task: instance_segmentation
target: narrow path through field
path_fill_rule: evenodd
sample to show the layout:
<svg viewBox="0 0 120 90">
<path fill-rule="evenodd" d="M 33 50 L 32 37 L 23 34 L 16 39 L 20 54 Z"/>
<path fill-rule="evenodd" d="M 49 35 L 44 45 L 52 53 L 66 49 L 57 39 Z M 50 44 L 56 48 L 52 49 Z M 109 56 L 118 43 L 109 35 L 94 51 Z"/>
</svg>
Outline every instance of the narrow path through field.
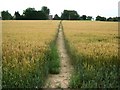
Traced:
<svg viewBox="0 0 120 90">
<path fill-rule="evenodd" d="M 71 73 L 72 73 L 73 69 L 72 65 L 70 63 L 70 59 L 68 55 L 65 47 L 64 36 L 63 35 L 62 24 L 61 22 L 58 30 L 60 30 L 58 32 L 57 45 L 59 53 L 61 64 L 59 65 L 61 65 L 60 69 L 60 73 L 58 74 L 50 74 L 48 78 L 47 84 L 46 84 L 45 88 L 68 88 L 69 81 Z"/>
</svg>

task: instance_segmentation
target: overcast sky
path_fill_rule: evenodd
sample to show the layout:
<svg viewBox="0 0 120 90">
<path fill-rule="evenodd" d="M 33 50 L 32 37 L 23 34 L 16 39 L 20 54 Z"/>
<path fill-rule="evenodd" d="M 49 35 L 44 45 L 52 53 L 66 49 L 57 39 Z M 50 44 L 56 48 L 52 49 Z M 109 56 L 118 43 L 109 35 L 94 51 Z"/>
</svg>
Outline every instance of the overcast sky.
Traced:
<svg viewBox="0 0 120 90">
<path fill-rule="evenodd" d="M 71 10 L 76 10 L 79 14 L 80 15 L 87 15 L 95 17 L 98 15 L 104 16 L 107 17 L 111 17 L 109 16 L 113 17 L 118 16 L 118 4 L 119 0 L 0 0 L 0 11 L 7 10 L 8 10 L 13 16 L 15 11 L 19 11 L 21 15 L 23 11 L 24 10 L 29 7 L 35 8 L 37 10 L 41 10 L 42 5 L 43 6 L 47 6 L 50 10 L 50 14 L 55 15 L 53 14 L 58 14 L 60 16 L 64 9 Z"/>
</svg>

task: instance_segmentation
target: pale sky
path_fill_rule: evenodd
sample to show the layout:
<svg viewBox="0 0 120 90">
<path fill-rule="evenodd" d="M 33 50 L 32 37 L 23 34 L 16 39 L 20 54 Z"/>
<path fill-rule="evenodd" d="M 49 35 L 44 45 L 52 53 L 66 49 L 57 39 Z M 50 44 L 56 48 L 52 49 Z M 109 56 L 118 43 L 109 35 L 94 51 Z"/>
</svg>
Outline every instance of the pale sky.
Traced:
<svg viewBox="0 0 120 90">
<path fill-rule="evenodd" d="M 109 16 L 113 17 L 118 16 L 118 4 L 119 0 L 0 0 L 0 11 L 7 10 L 8 10 L 13 16 L 15 11 L 19 11 L 21 15 L 24 12 L 22 11 L 29 7 L 35 8 L 37 10 L 41 10 L 42 5 L 43 6 L 47 6 L 50 10 L 50 14 L 54 15 L 57 14 L 60 16 L 64 9 L 69 10 L 76 10 L 80 16 L 82 15 L 86 15 L 96 17 L 98 15 L 104 16 L 107 17 L 111 17 Z"/>
</svg>

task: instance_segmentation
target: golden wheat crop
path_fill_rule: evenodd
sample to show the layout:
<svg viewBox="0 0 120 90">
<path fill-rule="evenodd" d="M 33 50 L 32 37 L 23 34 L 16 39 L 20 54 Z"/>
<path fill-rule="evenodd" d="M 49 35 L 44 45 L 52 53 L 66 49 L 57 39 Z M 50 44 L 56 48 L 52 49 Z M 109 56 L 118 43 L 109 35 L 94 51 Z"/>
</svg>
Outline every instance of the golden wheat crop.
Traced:
<svg viewBox="0 0 120 90">
<path fill-rule="evenodd" d="M 108 55 L 108 57 L 112 55 L 116 55 L 117 57 L 118 53 L 118 24 L 113 22 L 64 22 L 63 24 L 64 26 L 64 30 L 66 38 L 68 39 L 71 44 L 69 45 L 74 45 L 74 46 L 77 50 L 77 51 L 81 53 L 85 53 L 86 55 L 90 55 L 101 54 Z"/>
<path fill-rule="evenodd" d="M 74 76 L 73 74 L 73 76 L 70 83 L 71 87 L 76 88 L 80 87 L 85 88 L 111 88 L 120 86 L 118 84 L 118 83 L 117 79 L 119 78 L 118 75 L 118 66 L 120 62 L 118 60 L 118 38 L 119 40 L 118 31 L 118 23 L 114 22 L 100 22 L 82 21 L 74 21 L 70 22 L 68 21 L 64 21 L 63 23 L 65 38 L 67 42 L 67 46 L 71 55 L 73 63 L 74 63 L 78 74 Z"/>
<path fill-rule="evenodd" d="M 2 52 L 3 64 L 3 87 L 22 87 L 26 86 L 29 87 L 36 86 L 40 86 L 40 84 L 40 83 L 44 82 L 41 80 L 43 75 L 41 77 L 40 75 L 46 71 L 41 71 L 44 70 L 39 68 L 44 68 L 44 64 L 45 64 L 44 60 L 46 59 L 46 52 L 50 50 L 49 45 L 52 40 L 54 40 L 57 32 L 57 29 L 58 21 L 2 21 L 2 32 L 3 30 L 2 39 L 3 43 L 2 44 L 2 48 L 3 54 Z M 39 79 L 34 81 L 32 81 L 36 76 Z M 38 83 L 39 83 L 39 85 L 37 85 Z"/>
</svg>

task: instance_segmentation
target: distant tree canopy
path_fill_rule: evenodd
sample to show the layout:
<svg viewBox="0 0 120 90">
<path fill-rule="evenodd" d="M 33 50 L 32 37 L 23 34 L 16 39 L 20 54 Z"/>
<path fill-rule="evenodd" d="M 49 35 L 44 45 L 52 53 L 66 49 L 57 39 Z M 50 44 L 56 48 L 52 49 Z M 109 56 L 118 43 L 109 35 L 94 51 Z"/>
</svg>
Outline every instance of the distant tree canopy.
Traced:
<svg viewBox="0 0 120 90">
<path fill-rule="evenodd" d="M 61 15 L 61 17 L 60 17 L 56 14 L 55 13 L 54 18 L 51 17 L 50 19 L 50 9 L 48 7 L 44 6 L 40 9 L 42 10 L 35 10 L 35 8 L 28 8 L 24 10 L 23 9 L 23 13 L 21 16 L 18 11 L 15 11 L 14 16 L 13 16 L 7 11 L 3 11 L 1 12 L 2 18 L 2 20 L 13 20 L 11 19 L 16 20 L 47 20 L 51 19 L 56 20 L 91 20 L 93 19 L 92 16 L 83 15 L 81 16 L 76 12 L 78 11 L 72 10 L 64 10 Z M 98 15 L 96 18 L 96 21 L 120 21 L 120 17 L 108 17 L 110 18 L 103 17 Z"/>
<path fill-rule="evenodd" d="M 28 9 L 24 10 L 23 15 L 23 19 L 28 20 L 46 20 L 48 18 L 46 14 L 42 11 L 36 11 L 35 8 L 26 8 Z"/>
<path fill-rule="evenodd" d="M 87 20 L 92 20 L 93 19 L 92 16 L 87 16 Z"/>
<path fill-rule="evenodd" d="M 120 17 L 111 17 L 107 18 L 105 17 L 97 16 L 96 19 L 96 21 L 119 21 L 120 19 L 119 20 Z"/>
<path fill-rule="evenodd" d="M 61 19 L 56 13 L 53 19 L 54 20 L 60 20 Z"/>
<path fill-rule="evenodd" d="M 96 19 L 96 21 L 106 21 L 106 18 L 105 17 L 97 16 Z"/>
<path fill-rule="evenodd" d="M 14 19 L 16 20 L 20 20 L 22 17 L 19 13 L 18 11 L 14 13 Z"/>
<path fill-rule="evenodd" d="M 40 11 L 35 10 L 35 8 L 28 8 L 24 10 L 23 9 L 23 13 L 21 16 L 18 11 L 14 13 L 14 19 L 17 20 L 46 20 L 50 18 L 48 18 L 49 16 L 50 10 L 46 7 L 44 5 Z"/>
<path fill-rule="evenodd" d="M 120 21 L 119 17 L 112 17 L 114 18 L 110 17 L 106 19 L 108 20 L 106 21 Z"/>
<path fill-rule="evenodd" d="M 2 18 L 2 20 L 12 20 L 13 18 L 11 14 L 7 11 L 3 11 L 1 12 Z"/>
<path fill-rule="evenodd" d="M 50 13 L 50 9 L 45 6 L 43 6 L 41 10 L 41 11 L 47 15 L 51 14 Z"/>
<path fill-rule="evenodd" d="M 64 20 L 79 20 L 79 13 L 78 15 L 77 11 L 71 10 L 64 10 L 61 16 L 61 19 Z"/>
<path fill-rule="evenodd" d="M 86 20 L 87 18 L 87 16 L 85 15 L 83 15 L 79 18 L 82 20 Z"/>
<path fill-rule="evenodd" d="M 43 6 L 41 10 L 44 15 L 45 15 L 46 19 L 49 19 L 50 9 L 45 6 Z"/>
</svg>

